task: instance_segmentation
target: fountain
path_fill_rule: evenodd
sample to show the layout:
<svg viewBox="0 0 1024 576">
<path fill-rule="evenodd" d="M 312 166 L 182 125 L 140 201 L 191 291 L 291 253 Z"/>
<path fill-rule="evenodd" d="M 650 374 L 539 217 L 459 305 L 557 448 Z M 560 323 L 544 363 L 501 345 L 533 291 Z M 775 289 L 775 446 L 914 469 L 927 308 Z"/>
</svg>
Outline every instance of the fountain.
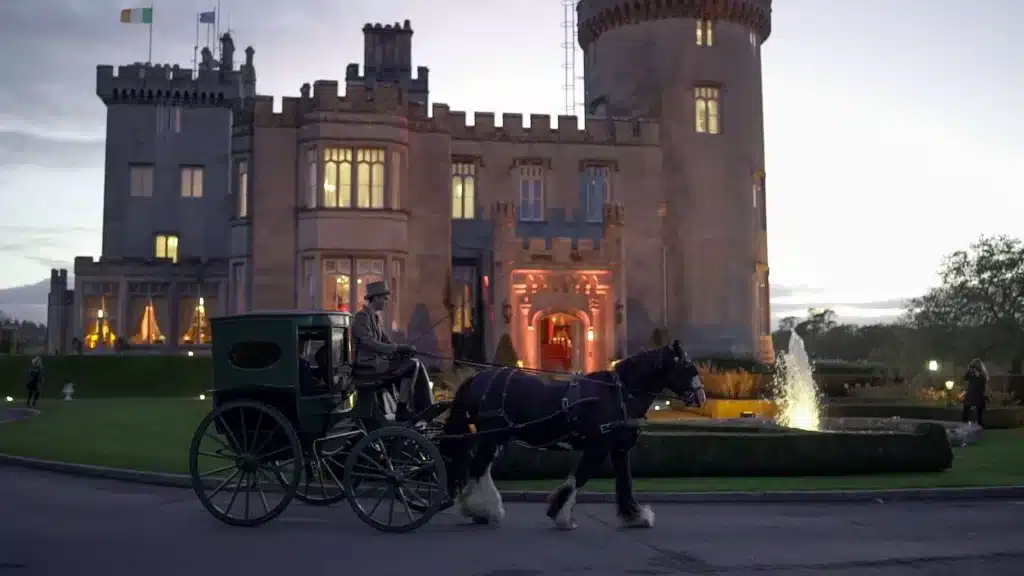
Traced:
<svg viewBox="0 0 1024 576">
<path fill-rule="evenodd" d="M 775 420 L 780 426 L 810 431 L 821 431 L 821 407 L 818 390 L 813 378 L 813 370 L 803 340 L 795 331 L 791 330 L 788 351 L 779 355 L 777 362 L 776 372 L 773 382 L 776 410 Z"/>
</svg>

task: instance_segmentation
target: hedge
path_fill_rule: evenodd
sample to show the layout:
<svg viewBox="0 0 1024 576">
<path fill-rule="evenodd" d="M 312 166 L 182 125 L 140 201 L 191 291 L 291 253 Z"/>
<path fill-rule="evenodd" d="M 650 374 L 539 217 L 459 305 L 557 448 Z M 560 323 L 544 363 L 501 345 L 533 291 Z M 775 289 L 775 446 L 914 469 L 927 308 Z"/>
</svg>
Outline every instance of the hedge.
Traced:
<svg viewBox="0 0 1024 576">
<path fill-rule="evenodd" d="M 168 355 L 76 356 L 43 356 L 44 382 L 41 391 L 44 397 L 59 397 L 65 382 L 69 379 L 75 383 L 75 397 L 184 397 L 195 396 L 212 388 L 212 361 L 210 357 Z M 0 395 L 7 396 L 24 397 L 26 380 L 31 356 L 0 356 Z"/>
<path fill-rule="evenodd" d="M 828 404 L 824 406 L 825 416 L 836 418 L 848 417 L 853 418 L 865 417 L 870 418 L 895 418 L 929 420 L 956 422 L 962 419 L 962 407 L 947 408 L 940 406 L 885 404 L 842 404 Z M 1024 428 L 1024 407 L 987 407 L 984 416 L 984 427 L 988 429 Z"/>
<path fill-rule="evenodd" d="M 837 476 L 861 474 L 939 472 L 952 467 L 953 453 L 943 426 L 931 423 L 921 423 L 913 434 L 896 432 L 878 433 L 843 432 L 821 433 L 764 432 L 754 433 L 738 432 L 648 433 L 641 436 L 631 458 L 632 475 L 646 478 L 734 476 Z M 574 458 L 571 452 L 540 451 L 518 444 L 510 444 L 495 464 L 494 473 L 496 478 L 508 480 L 565 478 L 573 469 Z M 603 478 L 612 478 L 611 464 L 606 461 L 597 476 Z"/>
</svg>

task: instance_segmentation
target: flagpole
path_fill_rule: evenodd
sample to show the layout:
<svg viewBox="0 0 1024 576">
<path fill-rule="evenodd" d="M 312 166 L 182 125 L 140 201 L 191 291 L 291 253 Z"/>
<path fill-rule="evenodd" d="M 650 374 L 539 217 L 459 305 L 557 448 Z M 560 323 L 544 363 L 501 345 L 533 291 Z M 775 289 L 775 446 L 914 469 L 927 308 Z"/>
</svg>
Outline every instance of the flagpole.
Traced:
<svg viewBox="0 0 1024 576">
<path fill-rule="evenodd" d="M 215 21 L 213 27 L 214 33 L 214 37 L 213 41 L 215 53 L 219 55 L 220 41 L 219 27 L 220 23 L 220 0 L 218 0 L 215 6 Z"/>
<path fill-rule="evenodd" d="M 153 38 L 153 29 L 152 16 L 151 14 L 149 25 L 148 54 L 147 64 L 152 64 Z M 152 14 L 153 6 L 151 4 L 150 9 Z"/>
<path fill-rule="evenodd" d="M 197 14 L 196 19 L 196 35 L 194 48 L 193 69 L 193 75 L 195 75 L 197 71 L 198 67 L 198 52 L 199 50 L 198 45 L 200 34 L 200 16 L 201 15 Z"/>
</svg>

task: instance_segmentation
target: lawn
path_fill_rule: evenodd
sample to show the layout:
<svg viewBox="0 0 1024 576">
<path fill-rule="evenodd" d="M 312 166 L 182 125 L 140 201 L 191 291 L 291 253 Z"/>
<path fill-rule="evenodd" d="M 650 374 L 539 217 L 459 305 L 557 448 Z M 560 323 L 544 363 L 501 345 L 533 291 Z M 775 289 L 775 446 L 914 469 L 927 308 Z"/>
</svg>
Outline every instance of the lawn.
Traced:
<svg viewBox="0 0 1024 576">
<path fill-rule="evenodd" d="M 133 399 L 88 399 L 65 402 L 54 400 L 40 402 L 42 414 L 36 417 L 0 425 L 0 453 L 77 463 L 160 472 L 185 473 L 187 469 L 187 453 L 193 432 L 209 408 L 209 402 L 192 399 Z M 643 491 L 829 490 L 1024 485 L 1024 429 L 987 431 L 983 441 L 975 446 L 956 449 L 953 469 L 942 473 L 833 477 L 762 477 L 637 479 L 637 489 Z M 556 484 L 555 480 L 500 483 L 504 490 L 549 490 Z M 610 491 L 613 485 L 607 480 L 597 480 L 587 485 L 587 490 Z"/>
</svg>

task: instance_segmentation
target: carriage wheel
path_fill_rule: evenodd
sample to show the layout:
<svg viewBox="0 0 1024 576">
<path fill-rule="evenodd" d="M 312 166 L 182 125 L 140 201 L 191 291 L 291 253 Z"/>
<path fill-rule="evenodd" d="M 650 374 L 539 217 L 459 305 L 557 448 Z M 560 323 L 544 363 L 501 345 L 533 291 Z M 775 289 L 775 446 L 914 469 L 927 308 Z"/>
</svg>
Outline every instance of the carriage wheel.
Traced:
<svg viewBox="0 0 1024 576">
<path fill-rule="evenodd" d="M 315 506 L 329 506 L 347 499 L 343 483 L 345 461 L 359 437 L 354 435 L 335 439 L 326 442 L 318 441 L 314 443 L 309 457 L 304 459 L 300 472 L 300 476 L 295 498 L 304 503 Z M 286 471 L 279 472 L 279 479 Z"/>
<path fill-rule="evenodd" d="M 352 508 L 361 520 L 379 530 L 387 532 L 408 532 L 423 526 L 440 510 L 446 499 L 446 473 L 442 458 L 436 446 L 427 438 L 415 430 L 394 426 L 379 429 L 362 438 L 353 448 L 346 462 L 344 484 Z"/>
<path fill-rule="evenodd" d="M 201 422 L 193 438 L 189 455 L 189 468 L 193 488 L 204 507 L 218 520 L 233 526 L 258 526 L 278 516 L 287 506 L 295 495 L 299 479 L 302 460 L 300 444 L 294 428 L 278 410 L 258 402 L 242 400 L 225 403 L 215 408 Z M 299 466 L 283 464 L 297 462 Z"/>
</svg>

